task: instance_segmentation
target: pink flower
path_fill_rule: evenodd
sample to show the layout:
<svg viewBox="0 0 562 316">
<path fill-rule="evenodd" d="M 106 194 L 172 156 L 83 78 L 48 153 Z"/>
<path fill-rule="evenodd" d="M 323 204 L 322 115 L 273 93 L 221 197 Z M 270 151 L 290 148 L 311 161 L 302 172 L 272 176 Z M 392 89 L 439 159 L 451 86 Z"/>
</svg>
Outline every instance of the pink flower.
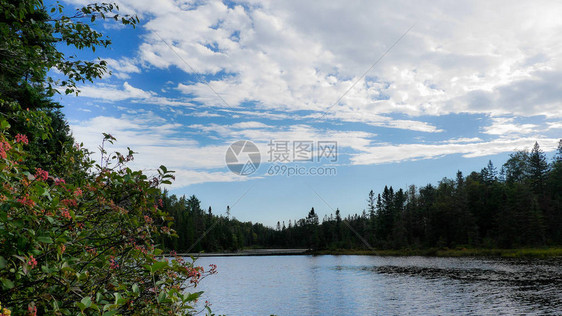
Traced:
<svg viewBox="0 0 562 316">
<path fill-rule="evenodd" d="M 96 255 L 97 253 L 96 249 L 92 247 L 87 246 L 86 249 L 87 252 L 92 255 Z"/>
<path fill-rule="evenodd" d="M 56 180 L 55 178 L 55 185 L 58 186 L 63 186 L 61 185 L 65 184 L 65 180 L 61 178 L 57 178 Z"/>
<path fill-rule="evenodd" d="M 38 307 L 29 305 L 28 308 L 29 316 L 36 316 L 37 314 L 37 308 Z"/>
<path fill-rule="evenodd" d="M 18 133 L 15 137 L 16 142 L 19 143 L 28 144 L 28 139 L 26 135 L 19 134 Z"/>
<path fill-rule="evenodd" d="M 119 268 L 119 265 L 115 259 L 114 256 L 110 256 L 110 269 L 115 269 Z"/>
<path fill-rule="evenodd" d="M 212 274 L 216 273 L 217 266 L 215 264 L 211 264 L 209 265 L 211 268 L 209 271 L 210 274 Z"/>
<path fill-rule="evenodd" d="M 78 197 L 82 195 L 83 193 L 81 189 L 79 188 L 77 189 L 73 192 L 73 193 L 75 197 Z"/>
<path fill-rule="evenodd" d="M 136 245 L 133 247 L 138 251 L 139 251 L 144 254 L 147 254 L 148 252 L 146 248 L 142 246 Z"/>
<path fill-rule="evenodd" d="M 48 172 L 39 168 L 34 169 L 36 170 L 35 178 L 41 180 L 46 181 L 48 178 Z"/>
<path fill-rule="evenodd" d="M 35 201 L 29 198 L 29 194 L 24 195 L 26 196 L 17 199 L 18 202 L 25 206 L 33 207 L 35 205 Z"/>
<path fill-rule="evenodd" d="M 61 215 L 67 219 L 71 219 L 72 217 L 70 213 L 67 209 L 62 209 L 61 211 Z"/>
<path fill-rule="evenodd" d="M 4 159 L 8 158 L 7 157 L 7 150 L 8 152 L 11 148 L 11 146 L 8 142 L 4 141 L 1 141 L 0 144 L 0 157 Z"/>
<path fill-rule="evenodd" d="M 63 204 L 68 207 L 72 206 L 76 207 L 77 205 L 77 201 L 73 199 L 64 199 L 60 202 Z"/>
<path fill-rule="evenodd" d="M 145 215 L 144 218 L 146 223 L 151 223 L 153 221 L 152 218 L 148 217 L 150 216 Z"/>
<path fill-rule="evenodd" d="M 35 258 L 31 255 L 28 262 L 27 263 L 31 268 L 32 269 L 36 267 L 37 266 L 37 262 Z"/>
</svg>

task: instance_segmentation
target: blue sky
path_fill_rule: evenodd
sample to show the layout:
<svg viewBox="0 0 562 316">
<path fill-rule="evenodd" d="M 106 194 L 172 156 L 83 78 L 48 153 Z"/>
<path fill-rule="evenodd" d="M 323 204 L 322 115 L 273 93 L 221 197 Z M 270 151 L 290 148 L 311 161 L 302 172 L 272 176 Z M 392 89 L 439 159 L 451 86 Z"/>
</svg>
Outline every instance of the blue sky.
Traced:
<svg viewBox="0 0 562 316">
<path fill-rule="evenodd" d="M 223 213 L 229 204 L 232 215 L 241 220 L 273 224 L 303 217 L 313 206 L 322 216 L 339 208 L 344 215 L 363 212 L 369 190 L 380 192 L 385 185 L 400 187 L 438 182 L 443 176 L 454 177 L 458 169 L 466 173 L 483 168 L 490 159 L 499 167 L 513 151 L 532 147 L 536 140 L 547 153 L 555 150 L 562 133 L 562 45 L 562 4 L 550 1 L 464 1 L 452 3 L 445 1 L 344 1 L 168 1 L 127 0 L 118 2 L 123 12 L 137 14 L 141 21 L 136 29 L 105 22 L 96 26 L 113 40 L 112 48 L 78 53 L 82 59 L 107 59 L 112 74 L 96 82 L 82 84 L 80 96 L 58 96 L 76 138 L 94 151 L 104 131 L 117 137 L 116 151 L 131 146 L 137 153 L 133 166 L 152 174 L 161 163 L 176 171 L 177 181 L 170 187 L 171 193 L 199 196 L 204 207 L 212 206 L 215 213 Z M 306 142 L 337 142 L 337 161 L 289 162 L 269 163 L 269 142 Z M 253 141 L 261 152 L 261 167 L 248 177 L 232 173 L 225 164 L 225 154 L 230 144 L 240 140 Z M 331 168 L 338 174 L 327 176 L 267 175 L 270 167 Z M 69 9 L 88 3 L 78 0 L 66 3 Z M 387 50 L 412 26 L 411 30 L 389 51 Z"/>
</svg>

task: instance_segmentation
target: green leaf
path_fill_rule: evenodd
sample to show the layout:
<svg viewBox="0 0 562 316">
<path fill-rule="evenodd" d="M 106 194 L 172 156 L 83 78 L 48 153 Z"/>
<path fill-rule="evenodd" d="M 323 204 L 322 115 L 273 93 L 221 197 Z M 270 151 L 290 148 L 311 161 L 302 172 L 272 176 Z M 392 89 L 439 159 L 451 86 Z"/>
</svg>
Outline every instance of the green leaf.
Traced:
<svg viewBox="0 0 562 316">
<path fill-rule="evenodd" d="M 51 237 L 45 236 L 39 236 L 38 238 L 37 236 L 37 241 L 44 243 L 51 244 L 53 243 L 53 241 Z"/>
<path fill-rule="evenodd" d="M 101 302 L 103 297 L 101 293 L 97 292 L 99 293 L 96 293 L 96 302 L 100 303 Z"/>
<path fill-rule="evenodd" d="M 41 271 L 45 273 L 49 273 L 52 271 L 50 270 L 48 265 L 42 265 L 41 267 Z"/>
<path fill-rule="evenodd" d="M 85 304 L 84 304 L 80 302 L 76 303 L 76 304 L 81 311 L 84 311 L 86 308 Z"/>
<path fill-rule="evenodd" d="M 117 293 L 114 293 L 115 300 L 114 304 L 118 304 L 117 303 L 121 298 L 121 297 L 120 293 L 116 292 Z"/>
<path fill-rule="evenodd" d="M 1 121 L 0 122 L 0 129 L 2 129 L 2 130 L 10 128 L 10 124 L 7 122 L 9 121 L 3 120 Z"/>
<path fill-rule="evenodd" d="M 4 269 L 7 265 L 7 262 L 4 257 L 0 256 L 0 269 Z"/>
<path fill-rule="evenodd" d="M 14 287 L 14 283 L 10 280 L 8 279 L 2 278 L 1 281 L 4 288 L 9 289 L 10 289 Z"/>
<path fill-rule="evenodd" d="M 199 291 L 201 292 L 188 293 L 184 294 L 183 300 L 186 302 L 193 301 L 199 298 L 203 293 L 203 291 Z"/>
<path fill-rule="evenodd" d="M 161 303 L 162 302 L 166 299 L 166 293 L 167 292 L 163 291 L 158 295 L 157 300 L 157 302 Z"/>
<path fill-rule="evenodd" d="M 157 271 L 159 271 L 163 269 L 168 266 L 168 262 L 166 261 L 157 261 L 159 262 L 155 262 L 150 268 L 150 271 L 153 273 Z"/>
<path fill-rule="evenodd" d="M 55 220 L 53 217 L 49 216 L 45 216 L 45 217 L 49 222 L 50 224 L 54 224 Z"/>
<path fill-rule="evenodd" d="M 86 308 L 89 308 L 91 305 L 92 304 L 91 297 L 88 296 L 81 299 L 80 303 L 84 304 Z"/>
</svg>

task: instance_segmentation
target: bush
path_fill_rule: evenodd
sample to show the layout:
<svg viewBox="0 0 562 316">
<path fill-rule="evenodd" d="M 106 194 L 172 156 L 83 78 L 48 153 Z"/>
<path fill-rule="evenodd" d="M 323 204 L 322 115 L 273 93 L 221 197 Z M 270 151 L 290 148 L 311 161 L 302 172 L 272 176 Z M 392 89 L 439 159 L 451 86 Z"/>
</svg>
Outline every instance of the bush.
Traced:
<svg viewBox="0 0 562 316">
<path fill-rule="evenodd" d="M 169 183 L 174 176 L 162 165 L 156 175 L 150 178 L 142 172 L 132 170 L 125 164 L 133 158 L 133 152 L 106 154 L 104 144 L 116 140 L 110 135 L 105 133 L 102 145 L 102 161 L 97 165 L 89 158 L 90 153 L 79 146 L 66 148 L 57 159 L 64 173 L 52 174 L 47 170 L 26 167 L 28 136 L 23 134 L 9 135 L 10 123 L 5 117 L 0 119 L 0 189 L 0 304 L 14 315 L 27 314 L 71 315 L 82 314 L 108 315 L 181 314 L 194 312 L 194 303 L 202 292 L 192 292 L 202 278 L 216 271 L 213 265 L 208 271 L 178 256 L 165 257 L 155 241 L 174 234 L 170 219 L 159 207 L 160 184 Z M 23 110 L 16 119 L 35 119 L 34 123 L 40 125 L 46 114 L 39 112 L 30 114 Z M 42 130 L 39 125 L 34 130 Z"/>
</svg>

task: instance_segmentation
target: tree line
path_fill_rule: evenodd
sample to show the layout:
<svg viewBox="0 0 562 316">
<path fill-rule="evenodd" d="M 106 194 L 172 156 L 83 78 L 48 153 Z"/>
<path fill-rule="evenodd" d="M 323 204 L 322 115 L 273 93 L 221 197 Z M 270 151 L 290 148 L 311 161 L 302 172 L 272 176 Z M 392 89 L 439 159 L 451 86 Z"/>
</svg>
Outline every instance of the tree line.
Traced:
<svg viewBox="0 0 562 316">
<path fill-rule="evenodd" d="M 537 142 L 531 151 L 525 150 L 514 152 L 498 170 L 490 160 L 487 166 L 466 176 L 459 171 L 454 178 L 443 178 L 437 185 L 429 184 L 421 187 L 411 186 L 406 189 L 396 189 L 388 185 L 378 194 L 372 190 L 367 194 L 366 207 L 362 212 L 342 217 L 340 209 L 320 219 L 313 207 L 302 219 L 278 222 L 276 227 L 268 227 L 258 223 L 243 222 L 224 216 L 213 215 L 211 207 L 206 212 L 201 209 L 200 202 L 195 196 L 178 198 L 163 191 L 164 208 L 175 220 L 175 228 L 180 238 L 166 240 L 164 246 L 181 251 L 222 251 L 253 247 L 273 248 L 350 249 L 370 248 L 386 249 L 449 247 L 459 246 L 493 248 L 535 247 L 562 244 L 562 139 L 553 160 L 549 161 Z"/>
</svg>

